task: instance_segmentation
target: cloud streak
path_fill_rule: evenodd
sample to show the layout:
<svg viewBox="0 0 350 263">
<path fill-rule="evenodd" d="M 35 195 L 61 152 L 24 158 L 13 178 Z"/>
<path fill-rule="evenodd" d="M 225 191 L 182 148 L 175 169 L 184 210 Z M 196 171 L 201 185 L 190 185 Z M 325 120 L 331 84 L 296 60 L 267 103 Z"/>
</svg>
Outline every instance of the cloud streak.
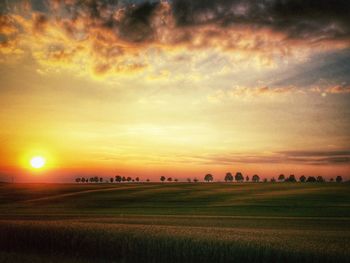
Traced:
<svg viewBox="0 0 350 263">
<path fill-rule="evenodd" d="M 238 163 L 253 164 L 290 164 L 313 165 L 348 165 L 350 162 L 350 151 L 344 150 L 346 151 L 288 151 L 274 152 L 267 154 L 240 154 L 234 153 L 232 154 L 218 155 L 196 156 L 195 158 L 199 163 L 213 165 L 233 165 Z"/>
</svg>

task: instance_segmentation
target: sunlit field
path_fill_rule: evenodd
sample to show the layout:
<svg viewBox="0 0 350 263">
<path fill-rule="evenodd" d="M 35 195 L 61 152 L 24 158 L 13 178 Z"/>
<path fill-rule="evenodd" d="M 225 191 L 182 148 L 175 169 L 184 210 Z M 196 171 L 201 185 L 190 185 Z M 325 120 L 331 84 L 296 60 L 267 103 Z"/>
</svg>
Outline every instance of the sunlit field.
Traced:
<svg viewBox="0 0 350 263">
<path fill-rule="evenodd" d="M 0 209 L 1 213 L 0 232 L 0 262 L 350 262 L 350 184 L 346 183 L 196 183 L 126 183 L 124 184 L 92 184 L 88 185 L 70 184 L 1 184 L 0 189 Z"/>
</svg>

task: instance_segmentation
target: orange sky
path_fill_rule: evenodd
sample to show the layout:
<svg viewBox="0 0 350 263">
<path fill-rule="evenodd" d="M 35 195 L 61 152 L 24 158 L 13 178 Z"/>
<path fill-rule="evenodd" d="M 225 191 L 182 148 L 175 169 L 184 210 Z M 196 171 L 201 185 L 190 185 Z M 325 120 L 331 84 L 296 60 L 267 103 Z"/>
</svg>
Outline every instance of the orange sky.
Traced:
<svg viewBox="0 0 350 263">
<path fill-rule="evenodd" d="M 305 27 L 296 33 L 292 16 L 284 26 L 250 18 L 254 1 L 247 1 L 242 5 L 231 4 L 227 17 L 247 19 L 243 22 L 223 26 L 210 7 L 195 9 L 183 19 L 177 12 L 178 1 L 155 3 L 128 4 L 115 6 L 104 1 L 93 1 L 83 4 L 71 1 L 8 1 L 0 5 L 0 75 L 1 81 L 0 180 L 10 180 L 13 176 L 19 181 L 69 182 L 76 176 L 104 175 L 109 176 L 118 174 L 158 180 L 159 176 L 164 175 L 185 179 L 189 177 L 201 178 L 208 172 L 213 173 L 216 179 L 222 180 L 227 171 L 235 172 L 240 171 L 250 176 L 255 173 L 267 178 L 281 174 L 337 176 L 349 177 L 350 165 L 350 104 L 350 48 L 349 25 L 342 15 L 333 16 L 332 10 L 325 12 L 326 20 L 306 14 L 297 18 L 318 26 L 317 30 Z M 29 167 L 30 158 L 38 155 L 46 157 L 46 166 L 38 171 Z M 277 19 L 281 14 L 267 5 L 264 10 Z"/>
</svg>

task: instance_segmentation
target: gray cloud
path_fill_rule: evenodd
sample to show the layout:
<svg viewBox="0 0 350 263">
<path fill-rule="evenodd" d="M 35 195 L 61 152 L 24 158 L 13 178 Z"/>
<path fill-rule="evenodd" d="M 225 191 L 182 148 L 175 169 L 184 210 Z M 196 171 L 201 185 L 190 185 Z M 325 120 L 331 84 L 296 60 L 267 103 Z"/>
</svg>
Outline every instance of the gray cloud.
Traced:
<svg viewBox="0 0 350 263">
<path fill-rule="evenodd" d="M 239 25 L 252 25 L 258 27 L 268 27 L 275 30 L 288 33 L 289 38 L 315 38 L 315 40 L 322 38 L 335 39 L 340 39 L 349 38 L 350 34 L 350 20 L 349 16 L 350 8 L 350 2 L 346 0 L 337 0 L 333 1 L 325 0 L 269 0 L 219 0 L 215 1 L 207 0 L 198 1 L 194 0 L 173 0 L 173 11 L 179 26 L 199 25 L 207 23 L 214 23 L 223 27 Z"/>
<path fill-rule="evenodd" d="M 345 0 L 243 0 L 174 0 L 169 2 L 178 28 L 198 26 L 212 24 L 222 28 L 246 25 L 258 28 L 269 28 L 275 31 L 286 33 L 290 39 L 312 39 L 316 41 L 327 39 L 334 40 L 349 40 L 350 34 L 350 2 Z M 129 41 L 141 42 L 151 40 L 154 32 L 152 25 L 152 17 L 156 8 L 160 5 L 160 1 L 129 1 L 107 0 L 81 0 L 59 1 L 55 0 L 47 1 L 3 1 L 0 6 L 1 13 L 7 13 L 14 9 L 18 10 L 19 5 L 23 6 L 25 2 L 30 2 L 32 11 L 49 14 L 52 7 L 56 7 L 52 15 L 56 17 L 67 18 L 74 20 L 80 17 L 90 17 L 92 23 L 98 23 L 101 27 L 118 29 L 119 35 Z M 119 22 L 115 11 L 123 12 L 123 18 Z M 189 40 L 191 35 L 185 35 Z M 210 38 L 210 34 L 206 37 Z"/>
</svg>

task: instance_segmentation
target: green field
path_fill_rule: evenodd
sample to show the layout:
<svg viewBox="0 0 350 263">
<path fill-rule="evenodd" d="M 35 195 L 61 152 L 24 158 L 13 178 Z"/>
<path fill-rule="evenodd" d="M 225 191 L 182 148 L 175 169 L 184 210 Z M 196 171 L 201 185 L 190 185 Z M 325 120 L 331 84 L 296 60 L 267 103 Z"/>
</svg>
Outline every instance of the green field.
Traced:
<svg viewBox="0 0 350 263">
<path fill-rule="evenodd" d="M 346 183 L 219 183 L 166 183 L 162 184 L 146 183 L 133 184 L 0 184 L 0 262 L 350 262 L 350 184 Z"/>
</svg>

